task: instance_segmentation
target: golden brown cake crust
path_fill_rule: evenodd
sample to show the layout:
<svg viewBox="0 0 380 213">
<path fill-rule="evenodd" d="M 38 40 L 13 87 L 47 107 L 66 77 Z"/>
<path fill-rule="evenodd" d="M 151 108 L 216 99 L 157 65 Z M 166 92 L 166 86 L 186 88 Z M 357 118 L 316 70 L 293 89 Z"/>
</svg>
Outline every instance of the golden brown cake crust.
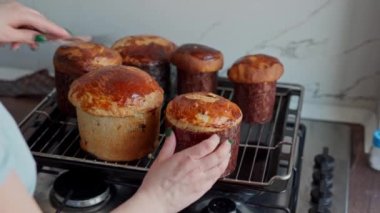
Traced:
<svg viewBox="0 0 380 213">
<path fill-rule="evenodd" d="M 70 87 L 69 96 L 69 100 L 74 106 L 79 107 L 84 111 L 93 115 L 117 117 L 123 117 L 135 114 L 141 112 L 145 112 L 155 108 L 160 107 L 163 101 L 163 90 L 151 76 L 145 72 L 137 68 L 127 66 L 120 65 L 116 66 L 109 66 L 101 68 L 99 70 L 90 72 L 75 80 Z"/>
<path fill-rule="evenodd" d="M 125 117 L 111 117 L 97 116 L 84 112 L 79 108 L 77 109 L 78 119 L 78 125 L 81 141 L 80 145 L 82 149 L 94 155 L 98 158 L 109 161 L 128 161 L 138 159 L 153 151 L 158 139 L 160 120 L 160 108 L 155 108 L 148 112 Z"/>
<path fill-rule="evenodd" d="M 172 63 L 177 66 L 177 70 L 189 72 L 216 72 L 220 70 L 223 66 L 223 59 L 224 61 L 223 55 L 220 51 L 210 47 L 204 45 L 198 44 L 184 44 L 178 48 L 173 54 L 171 58 Z"/>
<path fill-rule="evenodd" d="M 176 127 L 195 132 L 203 132 L 220 131 L 239 124 L 242 118 L 242 113 L 239 107 L 234 103 L 222 97 L 212 93 L 200 92 L 193 93 L 188 93 L 175 97 L 167 106 L 165 115 L 167 120 Z"/>
<path fill-rule="evenodd" d="M 112 48 L 118 52 L 119 52 L 123 59 L 123 64 L 126 65 L 140 66 L 145 65 L 154 65 L 162 63 L 168 62 L 171 55 L 176 48 L 175 44 L 167 39 L 159 36 L 151 35 L 135 35 L 133 36 L 127 36 L 118 40 L 113 44 Z"/>
<path fill-rule="evenodd" d="M 228 76 L 231 81 L 238 83 L 252 83 L 271 82 L 276 81 L 283 75 L 284 69 L 282 63 L 276 58 L 268 55 L 262 54 L 255 55 L 248 55 L 241 58 L 236 61 L 231 67 L 228 71 Z"/>
<path fill-rule="evenodd" d="M 56 50 L 53 61 L 56 71 L 71 74 L 82 74 L 98 68 L 103 66 L 114 65 L 122 65 L 122 59 L 120 55 L 115 51 L 111 49 L 100 44 L 93 43 L 87 42 L 79 42 L 61 46 Z"/>
</svg>

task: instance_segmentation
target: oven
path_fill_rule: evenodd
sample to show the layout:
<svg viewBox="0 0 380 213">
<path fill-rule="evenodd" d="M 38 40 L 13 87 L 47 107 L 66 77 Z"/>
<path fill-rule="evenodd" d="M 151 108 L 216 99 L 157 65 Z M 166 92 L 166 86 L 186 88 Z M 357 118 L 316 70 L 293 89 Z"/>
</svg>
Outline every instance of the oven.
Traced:
<svg viewBox="0 0 380 213">
<path fill-rule="evenodd" d="M 311 212 L 328 212 L 332 209 L 340 209 L 330 196 L 337 187 L 332 188 L 334 160 L 325 147 L 325 154 L 316 156 L 322 158 L 321 163 L 317 165 L 303 164 L 304 156 L 304 148 L 307 144 L 307 127 L 301 123 L 300 115 L 303 101 L 303 89 L 300 85 L 278 83 L 277 88 L 274 115 L 271 122 L 262 125 L 243 123 L 241 130 L 241 139 L 237 167 L 232 174 L 219 180 L 204 196 L 184 210 L 182 212 L 266 212 L 270 213 L 291 212 L 304 212 L 305 209 Z M 154 152 L 139 160 L 131 162 L 109 162 L 97 159 L 80 149 L 76 119 L 66 117 L 59 112 L 56 102 L 56 94 L 53 90 L 25 119 L 20 122 L 19 126 L 38 165 L 38 180 L 35 198 L 44 212 L 108 212 L 129 198 L 135 192 L 159 151 L 164 139 L 164 123 L 161 119 L 159 143 Z M 225 79 L 219 79 L 218 94 L 231 100 L 234 94 L 233 85 Z M 306 167 L 308 171 L 311 167 L 314 174 L 303 175 L 302 170 Z M 312 186 L 304 195 L 304 185 Z M 310 148 L 315 154 L 323 149 Z M 313 176 L 312 181 L 306 181 L 301 179 L 307 179 Z M 311 197 L 313 189 L 317 195 Z M 300 199 L 307 199 L 301 204 Z"/>
</svg>

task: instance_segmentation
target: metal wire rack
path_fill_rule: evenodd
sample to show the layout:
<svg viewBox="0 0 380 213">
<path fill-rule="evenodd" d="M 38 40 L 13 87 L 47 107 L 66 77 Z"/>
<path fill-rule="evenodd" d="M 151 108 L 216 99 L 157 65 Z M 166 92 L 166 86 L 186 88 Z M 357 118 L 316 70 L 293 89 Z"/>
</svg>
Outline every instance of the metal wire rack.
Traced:
<svg viewBox="0 0 380 213">
<path fill-rule="evenodd" d="M 275 191 L 280 191 L 286 188 L 287 182 L 291 177 L 294 164 L 294 157 L 297 144 L 297 135 L 303 96 L 303 88 L 297 85 L 285 84 L 278 83 L 277 87 L 276 100 L 274 114 L 272 121 L 262 125 L 251 125 L 243 122 L 241 129 L 241 140 L 237 166 L 233 174 L 218 181 L 223 184 L 250 186 L 254 188 Z M 111 173 L 115 176 L 142 177 L 152 164 L 161 147 L 164 137 L 165 128 L 161 119 L 159 142 L 158 148 L 148 156 L 136 161 L 128 162 L 109 162 L 97 159 L 81 149 L 79 145 L 80 139 L 76 119 L 72 118 L 67 118 L 59 112 L 56 102 L 56 92 L 52 91 L 19 125 L 33 155 L 39 164 L 63 168 L 92 168 Z M 227 81 L 223 79 L 219 81 L 218 94 L 231 100 L 234 94 L 233 86 Z"/>
</svg>

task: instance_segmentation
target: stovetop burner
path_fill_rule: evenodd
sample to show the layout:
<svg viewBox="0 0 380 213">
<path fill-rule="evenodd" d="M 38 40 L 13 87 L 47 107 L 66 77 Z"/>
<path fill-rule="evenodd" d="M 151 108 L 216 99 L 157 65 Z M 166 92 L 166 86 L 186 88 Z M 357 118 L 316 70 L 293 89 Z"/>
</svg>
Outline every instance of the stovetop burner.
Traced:
<svg viewBox="0 0 380 213">
<path fill-rule="evenodd" d="M 263 212 L 257 210 L 257 208 L 249 204 L 251 199 L 255 199 L 261 196 L 262 193 L 258 191 L 246 192 L 227 192 L 223 190 L 213 189 L 208 192 L 200 199 L 192 204 L 180 213 L 192 213 L 196 212 L 201 213 L 244 213 Z"/>
<path fill-rule="evenodd" d="M 53 185 L 50 196 L 52 203 L 58 207 L 65 208 L 76 208 L 77 210 L 85 208 L 92 208 L 100 206 L 108 200 L 111 196 L 111 187 L 108 183 L 104 182 L 104 178 L 96 174 L 89 172 L 84 173 L 79 171 L 68 171 L 58 176 Z"/>
<path fill-rule="evenodd" d="M 208 206 L 203 209 L 202 213 L 240 213 L 240 211 L 238 210 L 236 205 L 235 202 L 228 198 L 223 197 L 219 197 L 211 200 L 208 204 Z"/>
</svg>

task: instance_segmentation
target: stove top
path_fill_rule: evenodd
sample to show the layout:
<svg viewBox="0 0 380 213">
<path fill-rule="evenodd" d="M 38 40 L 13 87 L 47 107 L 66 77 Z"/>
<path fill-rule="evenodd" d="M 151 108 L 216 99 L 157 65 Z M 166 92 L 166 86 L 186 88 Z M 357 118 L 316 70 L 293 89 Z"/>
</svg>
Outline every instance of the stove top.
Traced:
<svg viewBox="0 0 380 213">
<path fill-rule="evenodd" d="M 88 208 L 92 208 L 106 202 L 111 196 L 111 189 L 112 185 L 107 183 L 99 174 L 91 172 L 85 171 L 80 171 L 73 170 L 62 173 L 55 180 L 52 188 L 50 193 L 52 204 L 57 208 L 65 207 L 76 208 L 81 208 L 85 209 Z"/>
<path fill-rule="evenodd" d="M 76 181 L 74 188 L 72 184 L 66 185 L 66 193 L 61 195 L 62 198 L 58 201 L 55 195 L 55 186 L 62 176 L 64 177 L 68 174 L 72 177 L 79 177 L 82 172 L 78 173 L 73 173 L 58 169 L 45 167 L 38 175 L 37 188 L 34 196 L 43 212 L 48 213 L 63 212 L 80 213 L 107 213 L 124 202 L 136 192 L 138 185 L 133 184 L 129 185 L 127 184 L 123 185 L 106 182 L 104 179 L 100 179 L 99 175 L 92 175 L 90 179 L 88 175 L 84 176 L 83 180 Z M 90 189 L 87 188 L 90 184 L 94 188 Z M 95 181 L 101 184 L 99 185 L 94 185 Z M 71 194 L 67 192 L 73 190 Z M 84 183 L 85 179 L 88 183 Z"/>
<path fill-rule="evenodd" d="M 183 211 L 186 212 L 202 212 L 212 198 L 226 197 L 234 201 L 237 208 L 242 212 L 308 212 L 312 206 L 310 193 L 312 191 L 314 156 L 322 152 L 323 147 L 329 147 L 329 152 L 335 159 L 335 168 L 333 173 L 332 202 L 330 208 L 330 212 L 344 213 L 347 212 L 348 184 L 350 161 L 350 130 L 346 125 L 334 123 L 329 123 L 317 121 L 303 120 L 302 123 L 307 127 L 306 142 L 304 148 L 304 156 L 301 163 L 302 172 L 298 172 L 300 176 L 298 195 L 291 197 L 296 205 L 295 211 L 289 211 L 283 208 L 274 209 L 275 204 L 287 203 L 290 190 L 286 190 L 282 192 L 248 191 L 237 193 L 226 193 L 215 189 L 206 194 L 203 198 Z M 62 170 L 54 168 L 45 167 L 38 175 L 38 182 L 35 197 L 43 212 L 57 212 L 57 210 L 52 204 L 50 198 L 50 194 L 54 181 Z M 138 184 L 125 182 L 123 186 L 110 182 L 110 184 L 114 186 L 111 191 L 111 199 L 104 204 L 101 209 L 88 209 L 87 212 L 108 212 L 123 202 L 137 190 Z M 83 212 L 83 210 L 73 209 L 64 209 L 63 212 Z M 250 198 L 248 206 L 243 202 Z M 271 209 L 264 206 L 268 204 L 272 204 Z"/>
</svg>

